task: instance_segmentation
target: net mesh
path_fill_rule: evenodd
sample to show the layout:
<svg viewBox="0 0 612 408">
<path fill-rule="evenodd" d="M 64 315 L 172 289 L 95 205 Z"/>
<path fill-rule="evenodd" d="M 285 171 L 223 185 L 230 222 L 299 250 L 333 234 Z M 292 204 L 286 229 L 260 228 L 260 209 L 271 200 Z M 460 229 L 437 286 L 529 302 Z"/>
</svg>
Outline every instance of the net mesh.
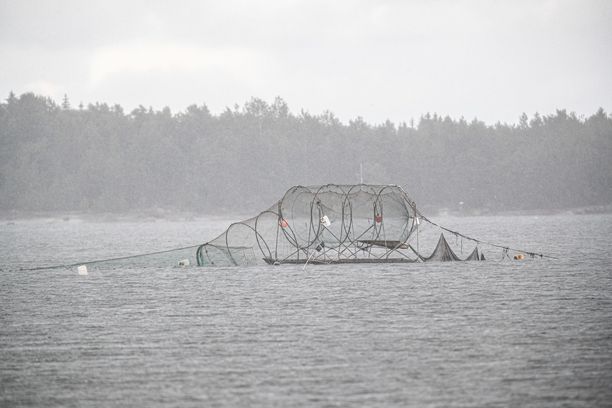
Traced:
<svg viewBox="0 0 612 408">
<path fill-rule="evenodd" d="M 459 260 L 442 235 L 432 255 L 424 258 L 411 242 L 419 225 L 419 216 L 415 204 L 398 185 L 341 185 L 329 184 L 321 186 L 296 186 L 288 190 L 281 200 L 255 217 L 231 224 L 226 231 L 211 241 L 198 247 L 196 255 L 198 265 L 207 266 L 256 265 L 265 264 L 408 262 L 435 260 Z"/>
<path fill-rule="evenodd" d="M 222 267 L 279 264 L 379 263 L 469 261 L 485 260 L 485 256 L 478 246 L 483 245 L 492 250 L 502 250 L 502 259 L 511 259 L 510 250 L 517 254 L 513 259 L 536 258 L 557 258 L 539 253 L 517 249 L 477 239 L 439 225 L 423 215 L 401 187 L 394 185 L 343 185 L 330 184 L 321 186 L 297 186 L 290 188 L 279 201 L 255 217 L 231 224 L 222 234 L 204 244 L 140 254 L 72 263 L 19 269 L 30 270 L 88 267 L 160 267 L 213 266 Z"/>
<path fill-rule="evenodd" d="M 321 186 L 297 186 L 290 188 L 279 201 L 255 217 L 231 224 L 223 233 L 207 243 L 147 253 L 71 263 L 17 269 L 31 271 L 65 268 L 74 269 L 101 268 L 125 267 L 144 268 L 151 266 L 165 268 L 169 266 L 186 267 L 194 265 L 223 267 L 274 264 L 389 263 L 467 261 L 486 260 L 479 244 L 491 250 L 502 250 L 502 259 L 522 260 L 526 257 L 559 259 L 553 256 L 515 248 L 477 239 L 440 225 L 424 216 L 401 187 L 394 185 L 343 185 L 329 184 Z"/>
</svg>

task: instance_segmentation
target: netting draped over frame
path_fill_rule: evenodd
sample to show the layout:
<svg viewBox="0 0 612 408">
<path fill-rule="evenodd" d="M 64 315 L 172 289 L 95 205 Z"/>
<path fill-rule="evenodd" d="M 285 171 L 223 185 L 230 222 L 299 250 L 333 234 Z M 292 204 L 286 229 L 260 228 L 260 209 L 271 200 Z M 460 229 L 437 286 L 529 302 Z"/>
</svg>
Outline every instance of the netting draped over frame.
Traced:
<svg viewBox="0 0 612 408">
<path fill-rule="evenodd" d="M 153 264 L 161 265 L 170 260 L 176 266 L 183 267 L 193 265 L 195 247 L 195 261 L 200 266 L 243 266 L 263 264 L 352 263 L 398 263 L 411 262 L 482 261 L 486 259 L 479 245 L 502 250 L 502 259 L 510 259 L 509 251 L 515 252 L 514 260 L 522 260 L 526 257 L 559 259 L 553 256 L 527 251 L 477 239 L 438 224 L 423 215 L 401 187 L 394 185 L 341 185 L 330 184 L 321 186 L 294 186 L 278 202 L 255 217 L 231 224 L 222 234 L 207 243 L 140 254 L 23 269 L 28 271 L 51 269 L 109 265 L 119 262 L 137 267 Z M 434 248 L 428 257 L 422 254 L 423 248 Z M 444 232 L 455 239 L 447 242 Z M 464 259 L 464 248 L 470 254 Z"/>
<path fill-rule="evenodd" d="M 270 263 L 310 263 L 391 262 L 413 262 L 419 257 L 406 242 L 415 228 L 416 210 L 415 204 L 400 187 L 391 185 L 330 185 L 320 186 L 296 186 L 288 190 L 280 201 L 256 217 L 231 224 L 227 230 L 215 239 L 199 247 L 197 253 L 198 265 L 248 265 Z"/>
</svg>

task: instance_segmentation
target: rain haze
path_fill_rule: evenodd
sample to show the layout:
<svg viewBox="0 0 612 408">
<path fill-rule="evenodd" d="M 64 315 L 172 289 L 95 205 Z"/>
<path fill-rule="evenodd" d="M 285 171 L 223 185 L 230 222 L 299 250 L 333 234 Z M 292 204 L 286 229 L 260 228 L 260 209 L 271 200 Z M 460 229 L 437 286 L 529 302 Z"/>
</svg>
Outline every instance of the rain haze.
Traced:
<svg viewBox="0 0 612 408">
<path fill-rule="evenodd" d="M 389 1 L 166 1 L 0 0 L 0 406 L 155 407 L 507 407 L 611 406 L 612 386 L 612 1 Z"/>
<path fill-rule="evenodd" d="M 428 112 L 486 121 L 516 123 L 522 112 L 548 114 L 559 108 L 585 115 L 612 105 L 612 4 L 608 1 L 244 1 L 184 1 L 176 3 L 161 1 L 1 1 L 0 11 L 0 94 L 32 92 L 60 100 L 65 93 L 74 104 L 100 102 L 122 105 L 128 111 L 141 105 L 158 109 L 168 106 L 176 113 L 191 104 L 206 103 L 214 114 L 255 97 L 270 100 L 279 95 L 296 111 L 303 109 L 315 115 L 329 109 L 343 121 L 361 117 L 371 123 L 408 121 Z"/>
</svg>

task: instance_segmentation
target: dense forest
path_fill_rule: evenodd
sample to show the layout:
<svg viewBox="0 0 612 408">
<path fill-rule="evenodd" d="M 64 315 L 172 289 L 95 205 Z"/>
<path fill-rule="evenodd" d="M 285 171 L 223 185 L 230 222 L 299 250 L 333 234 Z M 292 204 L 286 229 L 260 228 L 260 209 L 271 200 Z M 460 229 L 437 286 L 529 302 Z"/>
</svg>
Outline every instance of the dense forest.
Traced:
<svg viewBox="0 0 612 408">
<path fill-rule="evenodd" d="M 18 96 L 11 93 L 0 106 L 0 211 L 59 211 L 118 212 L 138 210 L 192 211 L 210 214 L 232 211 L 255 212 L 272 204 L 291 186 L 296 184 L 359 183 L 362 163 L 364 182 L 399 184 L 421 207 L 470 213 L 518 210 L 552 210 L 610 205 L 612 201 L 612 117 L 601 109 L 588 118 L 558 110 L 552 115 L 522 115 L 517 124 L 496 124 L 491 127 L 476 119 L 469 121 L 427 114 L 415 122 L 371 124 L 359 117 L 344 124 L 330 112 L 314 115 L 308 112 L 292 113 L 280 97 L 270 103 L 256 98 L 214 116 L 205 105 L 192 105 L 183 112 L 173 114 L 168 108 L 158 111 L 141 107 L 127 113 L 118 105 L 97 104 L 71 106 L 67 97 L 59 104 L 48 98 L 28 93 Z"/>
</svg>

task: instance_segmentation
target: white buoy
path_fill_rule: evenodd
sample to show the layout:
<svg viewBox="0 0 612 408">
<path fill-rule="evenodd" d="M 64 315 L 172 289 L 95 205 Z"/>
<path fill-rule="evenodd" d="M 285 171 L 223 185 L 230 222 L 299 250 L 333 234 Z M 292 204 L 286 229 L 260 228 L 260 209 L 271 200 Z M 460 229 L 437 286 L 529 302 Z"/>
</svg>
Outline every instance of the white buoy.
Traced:
<svg viewBox="0 0 612 408">
<path fill-rule="evenodd" d="M 88 275 L 88 270 L 86 265 L 81 265 L 77 267 L 78 274 L 81 275 Z"/>
<path fill-rule="evenodd" d="M 183 259 L 178 262 L 178 265 L 181 267 L 185 267 L 190 266 L 190 262 L 189 259 Z"/>
<path fill-rule="evenodd" d="M 322 224 L 326 227 L 327 227 L 331 226 L 331 222 L 328 217 L 327 215 L 323 215 L 320 220 L 321 224 Z"/>
</svg>

